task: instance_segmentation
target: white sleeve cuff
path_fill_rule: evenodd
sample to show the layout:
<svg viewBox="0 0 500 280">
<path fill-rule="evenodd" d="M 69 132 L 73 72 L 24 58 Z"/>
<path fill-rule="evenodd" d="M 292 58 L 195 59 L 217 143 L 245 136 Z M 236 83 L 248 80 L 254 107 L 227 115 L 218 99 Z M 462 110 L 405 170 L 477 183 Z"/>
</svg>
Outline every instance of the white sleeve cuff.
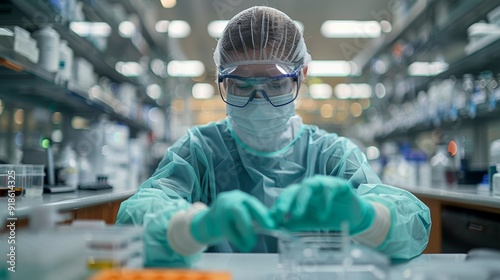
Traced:
<svg viewBox="0 0 500 280">
<path fill-rule="evenodd" d="M 186 210 L 182 210 L 174 214 L 170 219 L 167 231 L 167 240 L 171 248 L 177 253 L 184 256 L 190 256 L 205 250 L 207 246 L 205 244 L 201 244 L 196 241 L 192 235 L 190 228 L 192 219 L 194 215 L 208 207 L 204 204 L 199 202 L 195 202 L 191 207 Z"/>
<path fill-rule="evenodd" d="M 389 231 L 391 223 L 391 217 L 390 210 L 384 205 L 380 203 L 374 202 L 369 202 L 373 205 L 375 213 L 374 221 L 370 227 L 364 231 L 358 234 L 354 235 L 352 239 L 357 242 L 372 248 L 375 248 L 382 244 L 385 240 Z"/>
</svg>

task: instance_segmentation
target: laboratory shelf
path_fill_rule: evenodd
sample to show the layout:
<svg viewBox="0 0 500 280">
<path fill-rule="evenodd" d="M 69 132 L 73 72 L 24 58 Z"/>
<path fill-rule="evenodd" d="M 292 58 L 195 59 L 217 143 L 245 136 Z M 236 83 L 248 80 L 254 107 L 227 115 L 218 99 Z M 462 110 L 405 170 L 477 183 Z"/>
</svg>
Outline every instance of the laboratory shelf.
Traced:
<svg viewBox="0 0 500 280">
<path fill-rule="evenodd" d="M 450 41 L 459 39 L 466 40 L 467 38 L 467 29 L 473 24 L 479 21 L 479 19 L 486 19 L 486 15 L 495 8 L 500 5 L 500 2 L 496 1 L 474 0 L 461 1 L 461 2 L 448 16 L 448 17 L 444 22 L 436 24 L 431 30 L 430 36 L 426 42 L 421 45 L 416 47 L 414 51 L 414 55 L 410 58 L 410 63 L 416 61 L 422 53 L 427 53 L 432 49 L 440 46 L 444 44 L 449 44 Z"/>
<path fill-rule="evenodd" d="M 142 99 L 148 104 L 154 106 L 158 106 L 157 102 L 147 96 L 146 89 L 138 80 L 127 77 L 116 71 L 114 67 L 110 65 L 115 61 L 107 61 L 104 54 L 95 48 L 92 43 L 76 34 L 65 26 L 54 26 L 54 28 L 61 36 L 61 38 L 67 40 L 69 46 L 74 50 L 75 57 L 80 56 L 86 59 L 94 66 L 94 70 L 101 76 L 105 76 L 116 82 L 133 84 L 138 90 Z"/>
<path fill-rule="evenodd" d="M 428 1 L 416 1 L 414 5 L 410 9 L 405 17 L 399 21 L 394 23 L 392 27 L 392 31 L 390 33 L 382 35 L 381 37 L 371 40 L 369 44 L 352 59 L 358 67 L 364 71 L 369 66 L 369 62 L 375 57 L 389 50 L 393 43 L 403 36 L 407 30 L 416 25 L 422 20 L 427 11 L 431 9 L 432 5 L 438 1 L 436 0 L 430 0 Z"/>
<path fill-rule="evenodd" d="M 53 28 L 59 33 L 60 37 L 68 42 L 68 44 L 73 50 L 75 57 L 83 57 L 93 65 L 95 72 L 101 76 L 105 76 L 116 82 L 123 83 L 129 83 L 135 85 L 140 93 L 141 101 L 152 106 L 158 106 L 157 102 L 147 96 L 145 86 L 136 78 L 127 77 L 118 72 L 113 65 L 118 61 L 110 56 L 106 56 L 103 52 L 96 48 L 93 43 L 86 39 L 79 36 L 70 29 L 67 22 L 55 7 L 50 6 L 46 1 L 41 0 L 37 1 L 15 0 L 11 0 L 12 6 L 16 8 L 10 11 L 10 16 L 0 19 L 0 24 L 5 25 L 18 25 L 29 30 L 33 30 L 39 26 L 47 23 L 51 23 Z"/>
<path fill-rule="evenodd" d="M 470 117 L 469 114 L 468 109 L 464 108 L 458 111 L 458 116 L 456 120 L 452 120 L 446 115 L 441 114 L 434 118 L 429 118 L 412 125 L 402 124 L 393 129 L 391 123 L 392 122 L 399 121 L 395 119 L 389 120 L 382 129 L 377 130 L 375 134 L 375 141 L 382 142 L 389 139 L 394 139 L 403 137 L 407 138 L 422 132 L 431 130 L 436 128 L 447 129 L 451 129 L 460 127 L 477 125 L 477 122 L 481 122 L 498 119 L 500 115 L 500 101 L 497 100 L 497 104 L 494 110 L 490 110 L 487 103 L 484 103 L 477 105 L 477 113 L 475 117 Z"/>
<path fill-rule="evenodd" d="M 155 22 L 146 22 L 146 20 L 153 19 L 146 14 L 140 12 L 142 4 L 138 4 L 141 3 L 137 1 L 125 0 L 111 0 L 112 3 L 118 2 L 122 4 L 128 13 L 140 13 L 139 20 L 142 34 L 147 43 L 151 46 L 161 46 L 161 42 L 165 42 L 164 38 L 158 36 L 158 33 L 154 30 L 150 29 L 155 26 Z M 162 47 L 156 49 L 158 57 L 169 58 L 170 54 L 162 50 L 167 50 L 166 45 L 164 49 L 160 48 Z"/>
<path fill-rule="evenodd" d="M 86 1 L 83 6 L 83 10 L 88 19 L 92 22 L 106 22 L 114 30 L 119 30 L 120 21 L 112 12 L 112 6 L 107 5 L 105 1 Z M 163 80 L 151 71 L 151 70 L 148 66 L 146 74 L 143 74 L 145 82 L 140 81 L 138 80 L 133 82 L 138 86 L 138 89 L 144 102 L 146 102 L 151 105 L 157 106 L 156 101 L 149 97 L 146 93 L 146 88 L 143 84 L 150 84 L 154 83 L 158 84 L 162 84 Z M 147 56 L 151 58 L 156 55 L 151 47 L 152 43 L 141 45 L 135 44 L 133 40 L 126 38 L 122 38 L 122 40 L 129 50 L 133 50 L 133 57 L 137 57 L 137 60 L 143 56 Z"/>
<path fill-rule="evenodd" d="M 0 65 L 0 79 L 2 83 L 0 94 L 3 100 L 11 102 L 15 104 L 21 102 L 41 106 L 62 112 L 66 112 L 90 118 L 95 118 L 100 113 L 108 114 L 112 119 L 123 122 L 130 126 L 134 130 L 147 130 L 151 129 L 141 121 L 132 119 L 117 112 L 122 106 L 118 100 L 110 100 L 106 98 L 95 97 L 85 90 L 76 85 L 60 84 L 56 83 L 55 74 L 50 73 L 40 68 L 23 57 L 0 46 L 0 60 L 2 67 Z"/>
<path fill-rule="evenodd" d="M 467 40 L 467 28 L 481 19 L 485 19 L 487 14 L 496 7 L 500 5 L 499 1 L 471 0 L 467 1 L 461 1 L 459 5 L 449 14 L 446 20 L 433 26 L 430 32 L 428 39 L 420 45 L 416 44 L 412 55 L 406 59 L 404 65 L 392 64 L 387 72 L 376 76 L 376 80 L 381 81 L 386 78 L 390 78 L 399 73 L 406 73 L 407 66 L 416 61 L 429 61 L 433 59 L 430 55 L 440 48 L 443 53 L 447 53 L 446 48 L 451 47 L 457 43 L 465 43 Z M 448 78 L 451 74 L 459 77 L 466 73 L 484 70 L 483 65 L 493 64 L 494 61 L 488 59 L 488 56 L 495 55 L 491 45 L 486 45 L 485 49 L 477 48 L 478 54 L 473 52 L 468 53 L 464 50 L 451 57 L 451 61 L 447 61 L 449 65 L 447 70 L 435 76 L 425 77 L 412 77 L 417 83 L 416 91 L 433 79 Z M 497 41 L 493 38 L 490 42 Z M 367 68 L 363 70 L 369 71 Z"/>
<path fill-rule="evenodd" d="M 19 9 L 19 11 L 23 14 L 29 18 L 17 18 L 22 24 L 23 29 L 28 25 L 35 23 L 36 24 L 53 24 L 60 23 L 64 21 L 64 19 L 57 9 L 57 8 L 50 4 L 50 1 L 42 0 L 33 1 L 21 0 L 10 0 L 9 2 Z"/>
<path fill-rule="evenodd" d="M 427 90 L 430 82 L 434 80 L 440 80 L 449 78 L 454 75 L 457 79 L 461 79 L 464 74 L 469 74 L 478 75 L 480 72 L 488 70 L 496 72 L 500 71 L 500 52 L 497 51 L 500 47 L 500 36 L 496 35 L 493 35 L 488 38 L 484 38 L 484 44 L 471 50 L 470 54 L 463 52 L 462 55 L 449 62 L 448 68 L 442 72 L 434 76 L 424 77 L 411 77 L 413 86 L 410 90 L 415 93 L 421 90 Z M 395 66 L 383 76 L 395 75 L 406 71 L 406 67 Z M 407 96 L 408 92 L 404 94 Z"/>
<path fill-rule="evenodd" d="M 500 46 L 500 37 L 496 36 L 492 38 L 492 42 L 482 48 L 478 49 L 469 55 L 465 54 L 463 57 L 459 58 L 454 61 L 450 62 L 447 70 L 434 77 L 437 79 L 448 78 L 449 76 L 454 75 L 460 78 L 462 74 L 468 73 L 477 74 L 481 71 L 488 70 L 499 70 L 500 53 L 498 50 Z"/>
</svg>

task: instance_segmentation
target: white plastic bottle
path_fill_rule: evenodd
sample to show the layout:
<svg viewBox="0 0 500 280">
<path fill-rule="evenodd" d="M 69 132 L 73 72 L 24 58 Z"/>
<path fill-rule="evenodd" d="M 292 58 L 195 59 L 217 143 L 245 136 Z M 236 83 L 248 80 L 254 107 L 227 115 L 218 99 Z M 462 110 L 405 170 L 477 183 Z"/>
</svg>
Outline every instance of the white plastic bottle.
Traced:
<svg viewBox="0 0 500 280">
<path fill-rule="evenodd" d="M 493 186 L 493 175 L 496 173 L 500 173 L 500 139 L 496 139 L 498 140 L 495 140 L 491 143 L 490 148 L 489 154 L 490 160 L 488 171 L 488 175 L 490 184 L 490 190 L 492 190 Z"/>
<path fill-rule="evenodd" d="M 431 158 L 430 162 L 432 169 L 432 187 L 437 188 L 454 188 L 458 186 L 457 178 L 456 173 L 456 168 L 453 160 L 449 154 L 447 149 L 447 145 L 443 144 L 438 145 L 436 154 Z"/>
<path fill-rule="evenodd" d="M 58 176 L 58 182 L 63 183 L 64 185 L 76 188 L 78 185 L 78 170 L 77 157 L 76 152 L 72 149 L 71 145 L 66 145 L 61 152 L 58 160 L 55 165 L 60 169 Z"/>
<path fill-rule="evenodd" d="M 500 195 L 500 173 L 497 173 L 493 175 L 492 189 L 492 193 L 495 195 Z"/>
<path fill-rule="evenodd" d="M 59 57 L 60 37 L 58 33 L 50 26 L 48 25 L 33 33 L 32 37 L 37 41 L 37 45 L 39 49 L 39 60 L 38 62 L 39 66 L 49 72 L 54 73 L 58 71 L 59 67 Z"/>
<path fill-rule="evenodd" d="M 65 82 L 70 80 L 72 76 L 73 60 L 73 51 L 68 45 L 66 40 L 61 40 L 60 44 L 59 53 L 59 68 L 58 73 L 59 79 L 61 82 Z"/>
<path fill-rule="evenodd" d="M 87 156 L 88 155 L 82 154 L 78 159 L 78 172 L 79 180 L 78 178 L 79 185 L 95 182 L 95 177 L 93 173 L 93 169 Z"/>
</svg>

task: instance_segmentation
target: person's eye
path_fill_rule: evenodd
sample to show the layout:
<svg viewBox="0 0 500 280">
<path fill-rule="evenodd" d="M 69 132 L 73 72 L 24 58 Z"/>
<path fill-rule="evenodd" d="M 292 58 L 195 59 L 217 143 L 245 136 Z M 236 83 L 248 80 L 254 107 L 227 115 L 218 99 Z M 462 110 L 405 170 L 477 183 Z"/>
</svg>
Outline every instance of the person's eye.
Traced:
<svg viewBox="0 0 500 280">
<path fill-rule="evenodd" d="M 287 87 L 287 81 L 283 79 L 279 79 L 281 80 L 276 80 L 271 82 L 270 85 L 271 88 L 274 89 L 278 90 L 282 89 L 286 89 Z"/>
<path fill-rule="evenodd" d="M 242 84 L 236 84 L 236 88 L 240 90 L 248 90 L 252 88 L 252 85 L 250 84 L 244 83 L 240 83 Z"/>
<path fill-rule="evenodd" d="M 237 80 L 233 80 L 228 84 L 230 84 L 229 91 L 231 94 L 236 95 L 243 96 L 248 94 L 253 88 L 254 87 L 250 84 L 244 81 Z"/>
</svg>

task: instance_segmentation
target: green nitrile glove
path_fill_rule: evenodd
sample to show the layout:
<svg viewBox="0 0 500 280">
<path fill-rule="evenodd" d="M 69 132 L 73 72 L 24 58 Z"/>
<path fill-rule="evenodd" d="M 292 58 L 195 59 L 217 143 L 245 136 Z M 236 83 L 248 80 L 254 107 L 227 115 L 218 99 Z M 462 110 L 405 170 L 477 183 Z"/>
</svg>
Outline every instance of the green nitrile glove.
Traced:
<svg viewBox="0 0 500 280">
<path fill-rule="evenodd" d="M 291 230 L 341 230 L 341 224 L 344 220 L 349 222 L 350 234 L 356 234 L 368 228 L 374 220 L 375 212 L 373 206 L 355 193 L 350 183 L 346 180 L 329 176 L 317 175 L 306 179 L 300 183 L 291 185 L 284 189 L 278 198 L 271 210 L 272 215 L 278 225 Z"/>
<path fill-rule="evenodd" d="M 255 226 L 267 229 L 271 229 L 275 228 L 275 222 L 271 217 L 268 209 L 256 198 L 239 190 L 221 193 L 213 204 L 209 208 L 198 213 L 193 218 L 191 224 L 191 231 L 194 238 L 199 242 L 203 244 L 211 244 L 219 242 L 226 239 L 232 243 L 242 251 L 247 252 L 251 250 L 255 245 L 257 240 L 255 230 Z"/>
</svg>

